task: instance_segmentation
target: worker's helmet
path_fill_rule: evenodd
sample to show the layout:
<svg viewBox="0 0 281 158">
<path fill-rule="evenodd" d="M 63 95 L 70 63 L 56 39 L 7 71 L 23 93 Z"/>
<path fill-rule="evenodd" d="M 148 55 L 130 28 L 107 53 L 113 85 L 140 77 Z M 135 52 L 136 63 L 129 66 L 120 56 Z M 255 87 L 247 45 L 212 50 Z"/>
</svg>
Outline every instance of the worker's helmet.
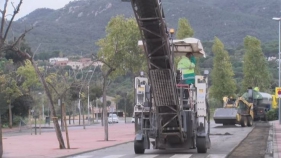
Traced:
<svg viewBox="0 0 281 158">
<path fill-rule="evenodd" d="M 259 88 L 257 87 L 254 88 L 255 91 L 259 91 Z"/>
</svg>

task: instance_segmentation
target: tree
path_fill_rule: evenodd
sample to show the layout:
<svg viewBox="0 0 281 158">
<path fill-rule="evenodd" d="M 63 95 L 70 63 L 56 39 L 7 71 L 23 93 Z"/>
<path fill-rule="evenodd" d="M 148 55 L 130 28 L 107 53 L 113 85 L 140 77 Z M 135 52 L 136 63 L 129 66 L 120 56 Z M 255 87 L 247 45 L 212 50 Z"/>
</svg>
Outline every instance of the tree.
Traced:
<svg viewBox="0 0 281 158">
<path fill-rule="evenodd" d="M 7 86 L 3 92 L 4 93 L 6 97 L 5 98 L 7 101 L 9 108 L 9 128 L 12 128 L 12 105 L 11 105 L 14 100 L 18 97 L 19 97 L 23 95 L 18 86 L 16 80 L 15 80 L 11 77 L 6 76 L 9 81 L 8 82 Z"/>
<path fill-rule="evenodd" d="M 244 75 L 242 83 L 242 89 L 243 91 L 247 90 L 248 87 L 259 87 L 260 91 L 268 91 L 270 88 L 270 84 L 271 78 L 268 67 L 268 64 L 264 55 L 261 48 L 261 44 L 259 40 L 257 38 L 249 36 L 244 37 L 244 45 L 245 53 L 243 57 L 243 73 Z"/>
<path fill-rule="evenodd" d="M 75 74 L 74 72 L 74 76 L 69 76 L 69 73 L 62 68 L 58 69 L 57 69 L 55 73 L 50 73 L 46 78 L 46 82 L 48 85 L 48 87 L 52 93 L 53 94 L 55 94 L 51 97 L 53 98 L 53 102 L 55 102 L 60 99 L 60 103 L 64 102 L 64 103 L 68 102 L 69 104 L 67 104 L 68 108 L 70 107 L 70 103 L 67 101 L 69 100 L 76 99 L 79 93 L 79 90 L 77 91 L 81 86 L 82 82 L 77 81 L 75 78 Z M 62 114 L 62 108 L 60 105 L 60 113 Z M 62 125 L 62 129 L 64 130 L 64 125 Z M 70 94 L 69 96 L 68 98 L 68 94 Z"/>
<path fill-rule="evenodd" d="M 178 23 L 178 30 L 176 34 L 176 38 L 179 39 L 183 39 L 188 37 L 192 37 L 194 34 L 194 32 L 187 19 L 185 18 L 179 18 Z"/>
<path fill-rule="evenodd" d="M 105 64 L 102 67 L 103 85 L 102 83 L 103 99 L 103 118 L 105 126 L 104 125 L 105 135 L 105 140 L 108 141 L 108 129 L 106 99 L 106 95 L 107 87 L 110 83 L 110 79 L 114 79 L 119 76 L 125 74 L 129 71 L 138 71 L 141 67 L 144 60 L 142 60 L 142 56 L 138 47 L 137 43 L 140 37 L 138 26 L 135 19 L 131 18 L 127 19 L 122 16 L 116 16 L 111 19 L 108 24 L 106 28 L 106 37 L 98 41 L 97 44 L 100 48 L 97 55 L 92 54 L 95 59 Z"/>
<path fill-rule="evenodd" d="M 222 42 L 216 37 L 215 36 L 214 43 L 214 44 L 212 48 L 212 52 L 214 53 L 213 66 L 214 64 L 213 69 L 211 73 L 212 86 L 210 88 L 210 96 L 215 99 L 218 100 L 222 100 L 223 96 L 232 96 L 235 94 L 236 88 L 236 84 L 234 78 L 234 74 L 228 53 L 224 48 L 224 46 Z"/>
<path fill-rule="evenodd" d="M 176 38 L 178 39 L 182 39 L 186 38 L 193 37 L 194 33 L 194 32 L 191 26 L 186 18 L 179 18 L 178 23 L 178 30 L 176 34 Z M 195 74 L 200 74 L 199 59 L 200 58 L 196 57 L 196 62 L 197 60 L 196 64 L 195 69 Z M 176 57 L 175 60 L 175 64 L 176 66 L 179 61 L 180 61 L 181 57 Z"/>
<path fill-rule="evenodd" d="M 121 94 L 121 97 L 120 95 L 116 95 L 115 100 L 114 100 L 116 104 L 117 107 L 118 105 L 118 109 L 123 111 L 126 112 L 126 116 L 131 116 L 133 112 L 134 108 L 134 92 L 132 91 L 130 91 L 127 95 Z"/>
<path fill-rule="evenodd" d="M 30 95 L 24 94 L 20 96 L 21 97 L 16 98 L 12 104 L 13 108 L 13 113 L 18 116 L 24 117 L 28 116 L 29 112 L 29 108 L 30 110 L 34 105 L 34 100 Z"/>
<path fill-rule="evenodd" d="M 21 76 L 21 77 L 24 81 L 21 86 L 25 89 L 27 89 L 28 93 L 30 93 L 31 89 L 29 89 L 33 86 L 35 86 L 36 87 L 41 85 L 34 68 L 32 65 L 31 61 L 29 60 L 25 60 L 24 63 L 25 64 L 21 66 L 17 69 L 16 73 Z"/>
<path fill-rule="evenodd" d="M 12 4 L 14 8 L 14 11 L 11 17 L 10 21 L 6 21 L 6 15 L 8 3 L 9 0 L 5 0 L 3 10 L 0 10 L 1 17 L 0 30 L 0 58 L 2 58 L 9 55 L 8 53 L 11 51 L 16 54 L 17 54 L 19 58 L 23 61 L 26 59 L 30 60 L 34 68 L 36 73 L 40 80 L 49 99 L 51 112 L 53 117 L 56 118 L 56 115 L 53 101 L 46 82 L 44 78 L 33 59 L 29 53 L 25 50 L 22 49 L 21 45 L 26 34 L 33 29 L 32 27 L 29 29 L 25 30 L 22 34 L 17 37 L 12 38 L 15 40 L 8 42 L 6 41 L 12 24 L 16 15 L 18 14 L 22 3 L 23 3 L 23 0 L 20 0 L 18 4 L 16 5 Z M 57 138 L 59 142 L 60 146 L 61 149 L 65 149 L 65 147 L 61 131 L 59 127 L 58 121 L 55 118 L 53 122 L 54 122 Z M 0 155 L 2 158 L 3 152 L 2 131 L 2 125 L 0 121 Z"/>
<path fill-rule="evenodd" d="M 19 86 L 17 81 L 18 81 L 15 71 L 15 67 L 13 64 L 12 60 L 6 60 L 2 70 L 0 73 L 2 79 L 1 80 L 0 85 L 1 83 L 1 88 L 0 90 L 1 92 L 4 96 L 4 98 L 8 106 L 9 116 L 9 128 L 12 128 L 12 102 L 18 97 L 22 95 L 22 91 Z"/>
<path fill-rule="evenodd" d="M 89 97 L 90 97 L 90 100 L 95 100 L 101 97 L 102 95 L 102 87 L 98 85 L 95 85 L 91 86 Z"/>
</svg>

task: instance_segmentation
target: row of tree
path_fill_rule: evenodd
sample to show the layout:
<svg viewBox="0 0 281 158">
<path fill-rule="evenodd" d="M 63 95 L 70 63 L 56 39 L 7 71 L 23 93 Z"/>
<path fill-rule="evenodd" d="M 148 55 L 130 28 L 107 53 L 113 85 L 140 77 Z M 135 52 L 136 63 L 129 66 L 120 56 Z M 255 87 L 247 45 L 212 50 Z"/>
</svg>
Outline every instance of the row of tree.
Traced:
<svg viewBox="0 0 281 158">
<path fill-rule="evenodd" d="M 222 100 L 223 96 L 233 96 L 240 95 L 247 90 L 248 87 L 258 87 L 262 91 L 271 93 L 275 89 L 272 89 L 272 85 L 273 81 L 272 75 L 269 70 L 268 63 L 265 56 L 262 51 L 261 42 L 257 38 L 249 36 L 244 37 L 243 58 L 237 59 L 242 61 L 243 71 L 243 76 L 241 89 L 237 92 L 238 84 L 233 76 L 235 76 L 233 68 L 229 54 L 225 48 L 223 44 L 218 37 L 215 37 L 213 42 L 211 51 L 213 55 L 212 68 L 210 66 L 211 74 L 210 97 L 218 101 Z M 179 26 L 177 34 L 177 38 L 180 39 L 190 37 L 192 37 L 194 33 L 187 19 L 181 18 L 178 25 Z M 199 61 L 196 67 L 197 74 L 201 74 L 200 73 Z"/>
</svg>

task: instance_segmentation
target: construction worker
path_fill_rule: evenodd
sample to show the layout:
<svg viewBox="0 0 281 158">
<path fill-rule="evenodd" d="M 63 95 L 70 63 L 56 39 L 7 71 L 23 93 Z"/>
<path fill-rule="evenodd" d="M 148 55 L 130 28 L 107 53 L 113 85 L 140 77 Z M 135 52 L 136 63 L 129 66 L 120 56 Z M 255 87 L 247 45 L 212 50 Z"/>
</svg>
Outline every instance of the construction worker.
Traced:
<svg viewBox="0 0 281 158">
<path fill-rule="evenodd" d="M 191 52 L 187 52 L 185 57 L 184 55 L 181 60 L 179 62 L 177 66 L 178 71 L 179 70 L 182 70 L 183 79 L 185 84 L 194 84 L 195 82 L 195 70 L 196 60 L 192 53 Z"/>
</svg>

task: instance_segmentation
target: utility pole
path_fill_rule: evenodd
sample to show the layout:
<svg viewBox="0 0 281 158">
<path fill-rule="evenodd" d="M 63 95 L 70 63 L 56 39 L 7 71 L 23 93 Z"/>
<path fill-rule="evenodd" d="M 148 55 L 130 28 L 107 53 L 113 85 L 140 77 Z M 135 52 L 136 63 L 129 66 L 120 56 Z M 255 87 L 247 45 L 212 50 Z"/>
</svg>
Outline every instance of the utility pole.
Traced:
<svg viewBox="0 0 281 158">
<path fill-rule="evenodd" d="M 281 70 L 280 65 L 280 54 L 281 52 L 280 48 L 281 36 L 280 32 L 281 32 L 280 28 L 281 29 L 280 23 L 281 21 L 281 17 L 275 17 L 272 19 L 279 22 L 279 39 L 278 44 L 279 42 L 278 47 L 279 47 L 278 50 L 278 54 L 279 58 L 278 61 L 279 65 L 278 67 L 279 73 L 278 71 L 279 76 L 278 81 L 278 87 L 279 87 L 281 86 L 280 75 L 280 68 Z M 281 124 L 281 105 L 279 96 L 275 96 L 278 97 L 278 107 L 279 111 L 278 109 L 279 113 L 278 117 L 279 119 L 279 124 Z"/>
<path fill-rule="evenodd" d="M 89 85 L 93 75 L 95 71 L 96 67 L 95 67 L 93 71 L 91 70 L 87 71 L 89 72 L 93 72 L 92 73 L 87 85 L 88 85 L 87 89 L 88 87 L 88 104 L 87 108 L 88 116 L 87 115 L 88 120 L 88 124 L 90 124 L 90 116 L 89 111 L 90 107 L 89 103 L 90 105 L 89 98 Z"/>
<path fill-rule="evenodd" d="M 98 113 L 99 115 L 98 110 L 97 99 L 97 97 L 95 101 L 97 113 L 96 114 L 96 120 L 98 124 Z"/>
<path fill-rule="evenodd" d="M 79 124 L 80 126 L 80 122 L 81 118 L 80 119 L 81 115 L 81 107 L 80 103 L 81 99 L 80 101 L 80 95 L 81 91 L 80 89 L 79 96 L 78 106 L 79 112 Z"/>
<path fill-rule="evenodd" d="M 126 91 L 123 95 L 125 103 L 125 110 L 124 108 L 125 114 L 124 112 L 125 118 L 125 125 L 126 123 L 126 104 L 127 98 L 127 94 Z"/>
<path fill-rule="evenodd" d="M 88 103 L 87 108 L 88 116 L 87 114 L 88 121 L 89 126 L 90 124 L 90 120 L 89 116 L 90 118 L 89 109 L 89 83 L 87 87 L 88 89 Z"/>
</svg>

